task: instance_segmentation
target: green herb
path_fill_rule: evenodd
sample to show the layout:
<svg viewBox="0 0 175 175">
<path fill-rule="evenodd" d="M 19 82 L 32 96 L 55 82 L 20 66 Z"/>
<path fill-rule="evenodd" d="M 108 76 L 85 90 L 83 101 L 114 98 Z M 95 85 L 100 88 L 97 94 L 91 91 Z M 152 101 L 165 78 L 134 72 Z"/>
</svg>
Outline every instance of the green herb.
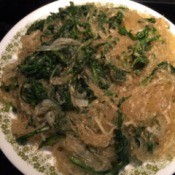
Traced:
<svg viewBox="0 0 175 175">
<path fill-rule="evenodd" d="M 98 60 L 94 59 L 90 64 L 91 70 L 92 70 L 93 78 L 97 85 L 100 85 L 105 87 L 107 84 L 104 82 L 102 82 L 105 76 L 102 65 L 100 63 Z"/>
<path fill-rule="evenodd" d="M 35 122 L 33 116 L 28 116 L 28 126 L 36 128 L 34 127 L 36 127 Z"/>
<path fill-rule="evenodd" d="M 147 151 L 151 154 L 153 154 L 154 150 L 155 150 L 155 148 L 159 143 L 156 136 L 152 133 L 148 132 L 146 132 L 145 135 L 145 145 L 147 149 Z"/>
<path fill-rule="evenodd" d="M 48 79 L 50 76 L 53 70 L 56 66 L 58 62 L 58 61 L 57 57 L 50 52 L 43 52 L 45 53 L 39 52 L 41 53 L 35 53 L 30 56 L 26 57 L 23 63 L 18 66 L 20 72 L 24 75 L 29 78 L 30 77 L 37 79 Z"/>
<path fill-rule="evenodd" d="M 125 115 L 124 114 L 121 108 L 121 105 L 130 97 L 124 97 L 120 99 L 117 106 L 118 107 L 117 116 L 117 123 L 118 129 L 115 130 L 115 147 L 117 158 L 117 160 L 115 164 L 120 167 L 120 169 L 116 168 L 116 172 L 114 173 L 117 173 L 130 162 L 130 155 L 129 148 L 129 144 L 128 140 L 122 132 L 122 127 L 124 120 Z"/>
<path fill-rule="evenodd" d="M 121 100 L 120 98 L 118 103 L 117 106 L 118 107 L 117 114 L 117 125 L 119 129 L 120 127 L 120 130 L 123 124 L 124 118 L 125 116 L 121 108 L 122 105 L 130 96 L 127 97 L 122 97 Z"/>
<path fill-rule="evenodd" d="M 89 12 L 90 8 L 92 8 L 92 5 L 87 5 L 75 6 L 73 2 L 70 2 L 70 6 L 65 9 L 61 8 L 59 10 L 58 17 L 61 21 L 62 19 L 62 24 L 60 27 L 60 28 L 53 38 L 56 39 L 60 37 L 69 38 L 73 38 L 78 40 L 85 41 L 90 39 L 94 37 L 94 35 L 92 32 L 91 28 L 90 23 L 85 22 L 84 23 L 82 19 L 86 17 Z M 80 17 L 81 15 L 81 19 Z"/>
<path fill-rule="evenodd" d="M 175 67 L 171 65 L 171 64 L 166 61 L 162 61 L 164 62 L 159 63 L 151 72 L 146 78 L 142 80 L 141 84 L 143 85 L 147 85 L 148 83 L 152 81 L 155 76 L 156 72 L 161 69 L 165 69 L 169 68 L 171 73 L 174 74 L 175 72 Z"/>
<path fill-rule="evenodd" d="M 118 103 L 117 106 L 120 110 L 121 108 L 121 106 L 130 96 L 126 97 L 122 97 L 121 100 L 120 98 Z"/>
<path fill-rule="evenodd" d="M 55 13 L 51 12 L 49 16 L 47 17 L 45 21 L 45 25 L 48 26 L 54 22 L 58 20 L 59 20 L 59 13 Z"/>
<path fill-rule="evenodd" d="M 30 138 L 34 136 L 35 135 L 46 132 L 50 130 L 50 127 L 47 125 L 45 125 L 33 131 L 21 136 L 16 139 L 17 142 L 21 144 L 25 144 L 28 140 Z"/>
<path fill-rule="evenodd" d="M 108 20 L 107 16 L 104 12 L 100 11 L 98 12 L 97 21 L 99 29 L 103 31 L 104 33 L 105 31 L 105 29 L 104 24 L 108 22 Z"/>
<path fill-rule="evenodd" d="M 128 35 L 129 32 L 127 30 L 125 26 L 120 26 L 119 28 L 119 32 L 118 30 L 119 34 L 126 36 L 127 35 Z"/>
<path fill-rule="evenodd" d="M 146 26 L 145 29 L 139 32 L 134 36 L 135 35 L 129 34 L 132 36 L 133 40 L 138 40 L 138 43 L 132 48 L 133 50 L 131 55 L 132 63 L 132 68 L 135 70 L 142 70 L 149 62 L 148 58 L 145 55 L 146 51 L 147 51 L 151 48 L 151 44 L 153 41 L 157 41 L 159 39 L 159 35 L 157 35 L 155 28 L 152 28 L 148 26 Z"/>
<path fill-rule="evenodd" d="M 139 148 L 140 146 L 141 148 L 141 143 L 143 148 L 144 147 L 145 149 L 146 147 L 147 152 L 152 154 L 154 151 L 155 147 L 159 144 L 157 138 L 153 133 L 149 132 L 145 126 L 139 126 L 136 128 L 134 128 L 134 140 Z M 151 121 L 150 121 L 151 123 L 153 122 Z M 156 125 L 158 124 L 156 123 L 155 123 Z"/>
<path fill-rule="evenodd" d="M 15 107 L 17 106 L 12 106 L 12 111 L 13 113 L 17 113 L 18 111 L 19 110 Z"/>
<path fill-rule="evenodd" d="M 54 89 L 56 96 L 54 97 L 57 102 L 61 107 L 62 110 L 65 111 L 69 111 L 74 109 L 73 105 L 71 101 L 71 97 L 70 93 L 69 86 L 68 84 L 63 84 L 65 85 L 59 85 L 55 86 L 55 91 Z"/>
<path fill-rule="evenodd" d="M 146 127 L 140 127 L 136 128 L 135 132 L 134 139 L 138 147 L 140 147 L 141 143 L 141 135 L 145 128 Z"/>
<path fill-rule="evenodd" d="M 156 23 L 156 19 L 152 17 L 153 18 L 146 18 L 147 21 L 151 23 Z"/>
<path fill-rule="evenodd" d="M 39 30 L 43 31 L 45 20 L 43 19 L 44 20 L 40 20 L 33 23 L 28 29 L 26 33 L 28 35 L 37 30 Z"/>
<path fill-rule="evenodd" d="M 127 164 L 129 164 L 130 160 L 130 153 L 129 144 L 128 140 L 122 132 L 122 130 L 121 129 L 117 129 L 115 132 L 115 147 L 117 158 L 117 163 L 119 163 L 123 165 L 124 168 Z"/>
<path fill-rule="evenodd" d="M 82 94 L 84 99 L 88 99 L 89 101 L 90 102 L 94 100 L 95 98 L 96 100 L 96 96 L 95 96 L 93 91 L 90 89 L 85 80 L 81 77 L 82 78 L 75 78 L 73 82 L 72 80 L 72 85 L 75 87 L 75 91 L 80 94 Z"/>
<path fill-rule="evenodd" d="M 141 57 L 136 57 L 133 62 L 132 65 L 132 66 L 134 70 L 138 70 L 142 69 L 147 65 L 149 61 L 147 57 L 143 56 Z"/>
<path fill-rule="evenodd" d="M 113 28 L 114 29 L 122 24 L 124 16 L 122 11 L 120 11 L 122 10 L 118 11 L 117 15 L 113 16 L 111 18 L 110 17 L 108 22 L 109 24 L 109 28 Z"/>
<path fill-rule="evenodd" d="M 89 12 L 92 7 L 93 9 L 93 5 L 89 4 L 78 6 L 73 4 L 75 3 L 71 2 L 70 3 L 70 7 L 69 5 L 66 9 L 64 8 L 59 8 L 59 11 L 58 15 L 59 17 L 62 21 L 67 20 L 65 19 L 72 17 L 70 18 L 75 18 L 86 17 Z"/>
<path fill-rule="evenodd" d="M 31 104 L 32 105 L 36 105 L 42 101 L 47 98 L 47 93 L 45 89 L 42 84 L 43 83 L 38 82 L 35 80 L 26 80 L 21 87 L 20 91 L 20 95 L 21 99 L 27 103 Z"/>
<path fill-rule="evenodd" d="M 155 144 L 153 141 L 148 141 L 147 144 L 147 151 L 152 154 L 154 150 Z"/>
<path fill-rule="evenodd" d="M 126 81 L 126 71 L 123 70 L 116 67 L 117 66 L 109 65 L 110 70 L 111 69 L 110 73 L 111 71 L 111 75 L 113 79 L 114 80 L 118 82 L 122 82 Z"/>
<path fill-rule="evenodd" d="M 135 35 L 130 32 L 132 31 L 127 31 L 127 30 L 125 26 L 120 26 L 119 29 L 118 33 L 125 36 L 129 36 L 132 40 L 141 40 L 146 39 L 148 38 L 150 34 L 152 34 L 156 32 L 156 29 L 154 27 L 146 26 L 145 27 L 142 31 L 137 32 Z"/>
<path fill-rule="evenodd" d="M 95 174 L 102 174 L 100 175 L 107 174 L 118 174 L 124 166 L 128 165 L 127 164 L 125 165 L 122 163 L 118 163 L 114 165 L 112 169 L 104 170 L 96 170 L 92 167 L 89 166 L 82 161 L 76 157 L 75 156 L 71 156 L 69 159 L 72 163 L 84 170 L 90 173 Z"/>
<path fill-rule="evenodd" d="M 94 169 L 94 168 L 87 165 L 82 161 L 74 156 L 70 156 L 72 157 L 69 157 L 69 159 L 72 163 L 81 168 L 87 171 L 88 172 L 95 174 L 101 174 L 101 175 L 110 173 L 111 170 L 103 170 L 99 171 L 101 170 L 98 171 Z"/>
<path fill-rule="evenodd" d="M 105 93 L 105 95 L 114 97 L 118 97 L 118 94 L 110 91 L 111 90 L 106 90 Z"/>
<path fill-rule="evenodd" d="M 39 149 L 46 146 L 52 146 L 57 143 L 60 139 L 65 138 L 65 135 L 58 133 L 57 133 L 53 135 L 49 137 L 48 137 L 43 141 L 40 143 L 39 148 Z"/>
</svg>

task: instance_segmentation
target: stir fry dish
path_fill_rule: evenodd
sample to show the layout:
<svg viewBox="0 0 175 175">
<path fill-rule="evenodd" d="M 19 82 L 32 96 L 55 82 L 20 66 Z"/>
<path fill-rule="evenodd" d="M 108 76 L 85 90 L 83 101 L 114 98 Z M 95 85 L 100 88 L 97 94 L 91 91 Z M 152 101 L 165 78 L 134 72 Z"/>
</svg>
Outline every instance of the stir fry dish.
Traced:
<svg viewBox="0 0 175 175">
<path fill-rule="evenodd" d="M 122 6 L 116 7 L 108 5 L 104 6 L 95 4 L 74 5 L 71 1 L 69 6 L 59 9 L 57 13 L 51 13 L 47 18 L 38 20 L 29 26 L 25 34 L 21 38 L 21 45 L 18 52 L 18 58 L 14 60 L 3 68 L 3 75 L 1 79 L 0 95 L 3 100 L 10 103 L 16 116 L 12 121 L 11 130 L 19 145 L 32 144 L 41 150 L 50 149 L 55 160 L 55 166 L 65 175 L 90 175 L 97 174 L 116 175 L 131 163 L 143 162 L 147 160 L 159 160 L 171 154 L 175 156 L 175 36 L 170 32 L 168 23 L 162 18 L 158 18 L 132 10 Z"/>
</svg>

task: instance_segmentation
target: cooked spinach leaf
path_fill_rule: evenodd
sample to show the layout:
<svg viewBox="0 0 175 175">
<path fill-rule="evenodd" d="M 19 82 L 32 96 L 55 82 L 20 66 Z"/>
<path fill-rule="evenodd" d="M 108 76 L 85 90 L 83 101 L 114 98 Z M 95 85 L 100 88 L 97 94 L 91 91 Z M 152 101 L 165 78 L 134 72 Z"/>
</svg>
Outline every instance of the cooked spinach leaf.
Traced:
<svg viewBox="0 0 175 175">
<path fill-rule="evenodd" d="M 117 169 L 115 173 L 116 173 L 120 172 L 118 171 L 127 165 L 130 161 L 130 149 L 128 140 L 124 134 L 123 135 L 122 126 L 124 121 L 125 115 L 122 110 L 121 107 L 121 105 L 130 97 L 124 97 L 120 99 L 117 105 L 118 109 L 117 114 L 117 125 L 118 129 L 116 129 L 114 133 L 115 135 L 114 140 L 115 138 L 115 147 L 117 158 L 116 163 L 113 165 L 117 165 L 117 168 L 120 165 L 120 169 Z"/>
<path fill-rule="evenodd" d="M 116 140 L 115 146 L 117 158 L 117 163 L 119 163 L 123 164 L 123 167 L 127 165 L 128 163 L 129 165 L 130 159 L 130 151 L 128 139 L 126 137 L 123 133 L 121 129 L 117 129 L 115 132 L 115 142 Z"/>
<path fill-rule="evenodd" d="M 61 107 L 62 110 L 65 111 L 70 111 L 70 110 L 74 109 L 73 105 L 71 101 L 71 97 L 70 93 L 69 86 L 68 84 L 63 84 L 65 85 L 60 85 L 54 86 L 55 96 L 54 98 Z"/>
<path fill-rule="evenodd" d="M 145 27 L 142 31 L 137 32 L 135 35 L 131 33 L 131 31 L 128 32 L 125 27 L 126 26 L 121 26 L 119 29 L 119 33 L 122 35 L 129 36 L 132 40 L 137 41 L 135 45 L 131 47 L 132 53 L 131 51 L 130 57 L 131 67 L 135 70 L 142 70 L 149 62 L 148 58 L 146 56 L 146 51 L 148 51 L 151 47 L 152 42 L 157 41 L 161 35 L 157 34 L 157 30 L 154 27 L 146 26 Z"/>
<path fill-rule="evenodd" d="M 39 82 L 35 80 L 31 79 L 32 80 L 26 80 L 22 85 L 20 89 L 20 95 L 21 99 L 27 103 L 28 103 L 32 105 L 36 105 L 42 101 L 47 98 L 47 92 L 42 83 Z"/>
<path fill-rule="evenodd" d="M 59 12 L 58 15 L 61 20 L 65 21 L 66 19 L 72 17 L 70 18 L 75 18 L 86 17 L 89 12 L 92 7 L 93 9 L 93 5 L 89 4 L 78 6 L 73 4 L 75 3 L 71 2 L 70 3 L 70 7 L 69 5 L 66 9 L 64 8 L 59 8 Z"/>
<path fill-rule="evenodd" d="M 56 56 L 50 52 L 46 52 L 42 53 L 43 52 L 38 52 L 31 55 L 32 56 L 27 56 L 24 61 L 23 63 L 18 66 L 19 70 L 22 74 L 28 78 L 42 79 L 48 79 L 50 76 L 53 70 L 56 66 L 58 62 L 58 60 Z"/>
<path fill-rule="evenodd" d="M 94 101 L 92 100 L 96 99 L 96 96 L 95 96 L 93 91 L 90 89 L 85 80 L 86 79 L 81 78 L 77 78 L 79 77 L 75 78 L 72 82 L 72 84 L 74 87 L 77 94 L 78 92 L 79 96 L 83 96 L 81 98 L 89 100 L 89 102 Z"/>
<path fill-rule="evenodd" d="M 133 62 L 132 65 L 133 69 L 135 70 L 139 70 L 143 68 L 147 65 L 149 61 L 147 57 L 143 56 L 139 56 L 141 57 L 136 57 Z"/>
<path fill-rule="evenodd" d="M 141 84 L 143 85 L 147 85 L 148 83 L 152 81 L 155 76 L 156 72 L 161 69 L 168 69 L 168 67 L 170 71 L 173 75 L 175 72 L 175 67 L 166 61 L 162 61 L 164 62 L 160 62 L 151 72 L 146 78 L 142 80 Z"/>
<path fill-rule="evenodd" d="M 17 142 L 21 144 L 23 144 L 27 143 L 28 139 L 38 134 L 46 132 L 50 130 L 50 127 L 47 125 L 45 125 L 41 127 L 36 129 L 36 130 L 33 131 L 21 136 L 16 139 Z"/>
<path fill-rule="evenodd" d="M 53 135 L 48 137 L 43 141 L 40 143 L 39 148 L 39 149 L 44 147 L 47 146 L 52 146 L 58 142 L 60 140 L 66 137 L 65 136 L 64 134 L 56 133 Z"/>
<path fill-rule="evenodd" d="M 101 175 L 110 173 L 111 170 L 103 170 L 99 171 L 101 170 L 98 171 L 94 169 L 94 168 L 87 165 L 82 161 L 76 157 L 75 156 L 71 156 L 70 158 L 69 156 L 69 159 L 72 163 L 81 168 L 87 171 L 88 172 L 95 174 L 101 174 Z"/>
<path fill-rule="evenodd" d="M 33 23 L 28 29 L 26 33 L 28 35 L 37 30 L 43 31 L 45 20 L 43 19 L 44 20 L 40 20 Z"/>
<path fill-rule="evenodd" d="M 108 25 L 109 23 L 109 28 L 111 28 L 115 29 L 115 28 L 120 26 L 122 24 L 124 17 L 124 15 L 122 11 L 121 10 L 119 11 L 118 12 L 114 17 L 113 15 L 110 19 L 109 17 Z"/>
<path fill-rule="evenodd" d="M 156 18 L 152 17 L 150 18 L 146 18 L 147 21 L 151 23 L 156 23 Z"/>
</svg>

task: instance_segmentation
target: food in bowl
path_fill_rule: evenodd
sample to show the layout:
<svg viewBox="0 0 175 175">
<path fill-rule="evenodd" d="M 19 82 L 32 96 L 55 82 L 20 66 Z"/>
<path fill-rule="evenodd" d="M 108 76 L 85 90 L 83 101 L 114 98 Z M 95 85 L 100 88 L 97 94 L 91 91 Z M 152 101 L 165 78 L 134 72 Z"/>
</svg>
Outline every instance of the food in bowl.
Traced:
<svg viewBox="0 0 175 175">
<path fill-rule="evenodd" d="M 135 161 L 156 160 L 169 156 L 169 149 L 174 156 L 175 135 L 174 128 L 175 98 L 174 94 L 175 84 L 175 69 L 174 64 L 175 48 L 175 37 L 170 33 L 168 23 L 162 18 L 156 18 L 147 14 L 142 14 L 122 6 L 116 7 L 93 4 L 77 5 L 70 3 L 68 7 L 59 9 L 59 13 L 51 13 L 47 18 L 36 21 L 28 28 L 25 35 L 21 37 L 21 47 L 18 52 L 18 59 L 4 67 L 0 94 L 2 99 L 12 104 L 13 110 L 17 117 L 12 122 L 12 131 L 18 143 L 22 145 L 30 143 L 36 145 L 39 149 L 50 148 L 55 159 L 55 164 L 64 175 L 78 174 L 117 174 L 128 164 Z"/>
</svg>

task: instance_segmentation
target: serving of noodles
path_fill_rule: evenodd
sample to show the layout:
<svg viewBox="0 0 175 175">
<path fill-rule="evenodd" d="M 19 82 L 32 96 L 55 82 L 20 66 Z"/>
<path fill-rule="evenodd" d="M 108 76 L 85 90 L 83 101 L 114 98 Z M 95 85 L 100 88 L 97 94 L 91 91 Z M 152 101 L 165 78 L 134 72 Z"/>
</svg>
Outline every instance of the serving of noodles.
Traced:
<svg viewBox="0 0 175 175">
<path fill-rule="evenodd" d="M 170 32 L 168 23 L 163 19 L 140 13 L 122 6 L 114 7 L 91 4 L 79 5 L 70 2 L 69 6 L 59 9 L 58 13 L 52 13 L 45 19 L 38 20 L 29 26 L 25 35 L 21 37 L 21 47 L 18 52 L 18 58 L 3 68 L 3 75 L 1 79 L 0 95 L 3 101 L 11 103 L 13 107 L 13 111 L 17 117 L 12 122 L 12 133 L 20 145 L 31 144 L 42 150 L 48 147 L 55 159 L 55 164 L 59 171 L 66 175 L 117 174 L 127 165 L 133 162 L 155 161 L 163 159 L 169 155 L 171 149 L 171 155 L 175 156 L 175 48 L 175 36 Z"/>
</svg>

